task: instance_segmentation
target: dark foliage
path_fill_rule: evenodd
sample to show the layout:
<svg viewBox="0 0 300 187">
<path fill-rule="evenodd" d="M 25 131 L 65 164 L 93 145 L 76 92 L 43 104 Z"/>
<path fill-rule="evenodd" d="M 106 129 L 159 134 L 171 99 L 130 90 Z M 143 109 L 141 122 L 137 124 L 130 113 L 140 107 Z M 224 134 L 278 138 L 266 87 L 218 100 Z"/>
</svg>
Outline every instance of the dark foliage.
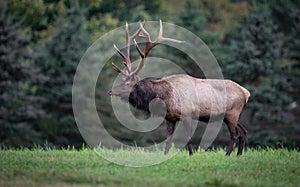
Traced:
<svg viewBox="0 0 300 187">
<path fill-rule="evenodd" d="M 252 11 L 246 21 L 234 36 L 232 41 L 231 48 L 233 52 L 233 58 L 227 62 L 226 72 L 227 76 L 236 81 L 247 86 L 250 90 L 252 95 L 249 104 L 254 116 L 252 120 L 256 123 L 263 121 L 267 122 L 271 122 L 274 120 L 280 120 L 280 114 L 290 102 L 288 95 L 290 89 L 290 85 L 288 77 L 286 74 L 286 66 L 283 62 L 283 52 L 284 48 L 283 43 L 283 36 L 279 31 L 277 25 L 272 20 L 270 12 L 265 8 L 261 9 L 257 9 Z"/>
<path fill-rule="evenodd" d="M 153 14 L 158 12 L 160 7 L 160 1 L 158 0 L 149 1 L 135 0 L 127 0 L 123 1 L 117 0 L 113 0 L 109 1 L 102 1 L 99 10 L 102 13 L 112 13 L 114 17 L 118 17 L 121 21 L 125 21 L 132 20 L 132 17 L 135 16 L 137 8 L 142 6 L 144 10 L 150 14 Z M 138 21 L 140 20 L 136 20 L 134 21 Z"/>
<path fill-rule="evenodd" d="M 36 129 L 34 120 L 44 114 L 39 105 L 40 98 L 36 96 L 36 84 L 43 81 L 45 77 L 41 75 L 38 68 L 31 62 L 35 55 L 29 51 L 28 45 L 30 40 L 30 36 L 22 35 L 19 31 L 19 24 L 13 23 L 12 18 L 7 13 L 6 8 L 6 4 L 0 2 L 0 129 L 0 141 L 5 144 L 11 146 L 30 146 L 35 142 L 40 142 L 40 133 Z"/>
<path fill-rule="evenodd" d="M 73 115 L 72 104 L 72 87 L 73 79 L 77 66 L 89 43 L 88 39 L 88 35 L 84 27 L 84 18 L 77 4 L 74 4 L 66 13 L 66 18 L 58 21 L 57 25 L 59 29 L 55 33 L 50 42 L 47 43 L 44 57 L 41 59 L 44 73 L 51 78 L 42 86 L 41 93 L 46 99 L 44 105 L 50 118 L 41 119 L 40 128 L 41 128 L 48 132 L 45 138 L 51 143 L 66 146 L 71 143 L 79 146 L 83 143 L 75 122 Z"/>
</svg>

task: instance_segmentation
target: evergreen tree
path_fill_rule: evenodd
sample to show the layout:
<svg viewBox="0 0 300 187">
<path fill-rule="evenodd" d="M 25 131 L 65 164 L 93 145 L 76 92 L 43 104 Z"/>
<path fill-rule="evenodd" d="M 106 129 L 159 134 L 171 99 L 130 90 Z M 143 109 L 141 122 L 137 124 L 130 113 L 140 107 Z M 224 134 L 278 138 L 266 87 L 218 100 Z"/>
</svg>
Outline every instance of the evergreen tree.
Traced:
<svg viewBox="0 0 300 187">
<path fill-rule="evenodd" d="M 189 30 L 200 37 L 202 35 L 207 23 L 207 20 L 203 12 L 201 11 L 200 6 L 196 1 L 192 1 L 190 0 L 185 2 L 183 10 L 181 11 L 175 21 L 176 23 L 177 24 Z"/>
<path fill-rule="evenodd" d="M 138 0 L 126 0 L 122 1 L 116 0 L 111 0 L 109 1 L 101 1 L 101 3 L 99 7 L 99 11 L 102 13 L 112 13 L 114 17 L 118 18 L 122 21 L 128 21 L 133 19 L 131 18 L 136 16 L 136 7 L 142 8 L 145 12 L 147 14 L 152 15 L 158 13 L 159 10 L 161 5 L 161 1 L 159 0 L 146 1 Z"/>
<path fill-rule="evenodd" d="M 299 36 L 300 30 L 300 8 L 296 8 L 292 10 L 290 14 L 290 17 L 292 21 L 292 26 L 291 31 L 289 34 L 290 38 L 289 39 L 289 44 L 290 44 L 289 48 L 289 52 L 288 57 L 293 60 L 296 61 L 295 66 L 296 69 L 300 71 L 300 34 Z M 297 72 L 298 74 L 300 73 L 298 72 Z"/>
<path fill-rule="evenodd" d="M 58 23 L 59 28 L 51 40 L 46 46 L 46 54 L 44 60 L 44 70 L 49 78 L 49 80 L 45 83 L 41 94 L 45 95 L 47 99 L 45 103 L 45 108 L 50 115 L 49 119 L 44 120 L 44 124 L 40 124 L 49 131 L 47 139 L 51 142 L 56 144 L 65 146 L 69 144 L 77 144 L 79 147 L 82 143 L 82 140 L 78 130 L 73 116 L 72 105 L 72 84 L 77 65 L 88 46 L 88 35 L 84 26 L 84 18 L 76 0 L 71 8 L 67 12 L 65 20 L 60 20 Z"/>
<path fill-rule="evenodd" d="M 185 2 L 183 10 L 179 13 L 178 17 L 175 18 L 175 23 L 178 25 L 183 27 L 187 29 L 202 39 L 209 47 L 213 47 L 213 45 L 220 37 L 218 33 L 219 32 L 215 32 L 209 31 L 211 32 L 206 32 L 206 31 L 210 26 L 209 27 L 209 22 L 204 11 L 201 9 L 201 5 L 198 1 L 192 0 L 190 0 Z"/>
<path fill-rule="evenodd" d="M 185 1 L 183 9 L 181 11 L 175 19 L 175 23 L 189 30 L 195 34 L 199 37 L 213 50 L 221 43 L 225 35 L 238 25 L 240 20 L 248 14 L 247 7 L 247 3 L 237 2 L 232 2 L 228 0 L 217 0 L 205 1 L 193 0 Z"/>
<path fill-rule="evenodd" d="M 231 49 L 233 53 L 233 57 L 226 62 L 225 71 L 226 76 L 243 85 L 250 89 L 251 95 L 249 103 L 249 107 L 252 111 L 253 116 L 252 120 L 257 124 L 259 122 L 273 122 L 281 119 L 280 115 L 290 101 L 288 94 L 290 90 L 290 86 L 288 74 L 289 74 L 283 60 L 283 35 L 279 32 L 276 24 L 272 20 L 270 12 L 267 8 L 256 8 L 250 13 L 243 26 L 236 31 L 231 44 Z"/>
<path fill-rule="evenodd" d="M 34 142 L 40 142 L 40 135 L 34 126 L 36 118 L 43 114 L 43 112 L 38 105 L 40 98 L 36 96 L 36 84 L 44 79 L 44 77 L 40 75 L 39 70 L 33 65 L 33 53 L 30 53 L 28 49 L 29 37 L 19 33 L 19 24 L 13 23 L 12 18 L 7 13 L 6 8 L 7 8 L 6 4 L 0 3 L 0 140 L 3 144 L 11 146 L 30 146 Z"/>
<path fill-rule="evenodd" d="M 198 36 L 199 38 L 205 42 L 207 38 L 204 34 L 204 30 L 207 25 L 207 21 L 205 16 L 203 12 L 201 11 L 199 2 L 194 0 L 189 0 L 184 3 L 184 7 L 183 8 L 175 18 L 174 16 L 174 22 L 175 24 L 184 28 L 190 31 L 194 34 Z M 184 69 L 188 74 L 200 77 L 204 76 L 200 69 L 198 68 L 197 64 L 192 61 L 186 54 L 176 50 L 169 48 L 168 50 L 167 48 L 165 54 L 169 54 L 168 58 L 179 65 L 184 68 Z"/>
<path fill-rule="evenodd" d="M 292 21 L 292 28 L 290 33 L 288 33 L 289 40 L 289 45 L 288 58 L 290 58 L 293 64 L 292 67 L 292 83 L 293 91 L 292 96 L 294 101 L 292 107 L 294 115 L 295 116 L 294 123 L 297 124 L 300 119 L 300 116 L 298 115 L 300 111 L 300 105 L 299 107 L 300 99 L 300 34 L 299 36 L 300 30 L 300 9 L 296 7 L 290 12 L 290 17 Z"/>
</svg>

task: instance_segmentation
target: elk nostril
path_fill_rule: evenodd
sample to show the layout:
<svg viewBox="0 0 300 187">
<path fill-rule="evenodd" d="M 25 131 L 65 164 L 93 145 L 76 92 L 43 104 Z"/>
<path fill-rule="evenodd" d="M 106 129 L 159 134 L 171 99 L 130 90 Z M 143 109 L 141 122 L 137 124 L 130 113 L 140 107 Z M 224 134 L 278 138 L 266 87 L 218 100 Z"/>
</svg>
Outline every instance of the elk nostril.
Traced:
<svg viewBox="0 0 300 187">
<path fill-rule="evenodd" d="M 108 93 L 110 95 L 112 95 L 112 90 L 109 90 Z"/>
</svg>

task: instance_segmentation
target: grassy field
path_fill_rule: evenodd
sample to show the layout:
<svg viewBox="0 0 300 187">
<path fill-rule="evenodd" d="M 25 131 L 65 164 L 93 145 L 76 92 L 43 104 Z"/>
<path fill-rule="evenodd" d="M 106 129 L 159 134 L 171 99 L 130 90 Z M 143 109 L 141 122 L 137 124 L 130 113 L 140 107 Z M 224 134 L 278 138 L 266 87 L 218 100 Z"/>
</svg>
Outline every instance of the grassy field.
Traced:
<svg viewBox="0 0 300 187">
<path fill-rule="evenodd" d="M 73 150 L 44 150 L 40 149 L 30 150 L 25 149 L 19 150 L 0 150 L 0 186 L 107 186 L 286 186 L 300 186 L 300 152 L 295 150 L 289 150 L 283 149 L 275 150 L 271 149 L 265 150 L 247 150 L 241 158 L 234 155 L 226 158 L 224 150 L 220 150 L 204 152 L 197 152 L 193 156 L 189 156 L 187 152 L 183 151 L 167 161 L 161 164 L 148 167 L 136 168 L 122 166 L 107 161 L 103 159 L 92 150 L 86 148 L 79 151 Z M 139 154 L 123 150 L 114 152 L 121 157 Z M 142 153 L 143 157 L 147 157 L 148 153 Z"/>
</svg>

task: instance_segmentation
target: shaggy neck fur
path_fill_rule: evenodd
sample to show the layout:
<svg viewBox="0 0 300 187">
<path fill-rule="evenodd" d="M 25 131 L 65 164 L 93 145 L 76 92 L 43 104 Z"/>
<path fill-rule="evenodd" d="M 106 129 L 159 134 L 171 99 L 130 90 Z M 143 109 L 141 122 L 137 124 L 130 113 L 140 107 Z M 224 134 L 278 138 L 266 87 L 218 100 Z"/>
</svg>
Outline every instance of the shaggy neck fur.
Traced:
<svg viewBox="0 0 300 187">
<path fill-rule="evenodd" d="M 171 87 L 171 85 L 166 81 L 161 81 L 163 80 L 158 81 L 154 80 L 142 80 L 135 84 L 135 85 L 130 93 L 129 98 L 129 103 L 134 106 L 134 107 L 143 111 L 148 114 L 150 113 L 149 107 L 149 103 L 154 99 L 157 98 L 164 100 L 170 97 Z"/>
</svg>

